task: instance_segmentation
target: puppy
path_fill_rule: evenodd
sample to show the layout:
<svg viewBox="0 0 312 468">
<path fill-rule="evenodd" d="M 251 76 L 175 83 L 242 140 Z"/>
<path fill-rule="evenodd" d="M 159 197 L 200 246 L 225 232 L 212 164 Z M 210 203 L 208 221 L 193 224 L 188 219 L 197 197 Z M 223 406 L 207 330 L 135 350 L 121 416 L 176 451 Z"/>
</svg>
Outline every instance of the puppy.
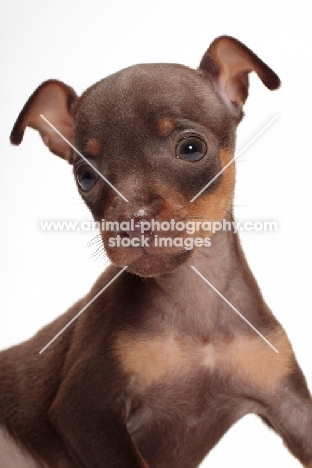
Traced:
<svg viewBox="0 0 312 468">
<path fill-rule="evenodd" d="M 233 159 L 236 128 L 243 115 L 243 106 L 248 94 L 248 74 L 254 71 L 268 89 L 277 89 L 280 83 L 276 74 L 242 43 L 230 37 L 216 38 L 205 54 L 197 70 L 170 64 L 150 64 L 130 67 L 93 85 L 79 99 L 72 88 L 57 80 L 44 81 L 28 100 L 14 126 L 11 136 L 12 144 L 20 144 L 27 126 L 38 130 L 44 142 L 52 152 L 72 163 L 78 189 L 96 222 L 108 221 L 108 228 L 99 228 L 103 244 L 112 264 L 100 277 L 86 297 L 28 341 L 0 353 L 0 467 L 89 468 L 195 468 L 234 423 L 248 413 L 256 413 L 281 436 L 292 454 L 307 468 L 312 466 L 312 403 L 310 394 L 285 332 L 266 305 L 243 254 L 237 234 L 228 229 L 214 233 L 203 223 L 233 222 L 232 207 L 235 176 Z M 190 234 L 180 228 L 190 222 L 195 222 L 196 230 Z M 158 228 L 169 225 L 164 235 Z"/>
</svg>

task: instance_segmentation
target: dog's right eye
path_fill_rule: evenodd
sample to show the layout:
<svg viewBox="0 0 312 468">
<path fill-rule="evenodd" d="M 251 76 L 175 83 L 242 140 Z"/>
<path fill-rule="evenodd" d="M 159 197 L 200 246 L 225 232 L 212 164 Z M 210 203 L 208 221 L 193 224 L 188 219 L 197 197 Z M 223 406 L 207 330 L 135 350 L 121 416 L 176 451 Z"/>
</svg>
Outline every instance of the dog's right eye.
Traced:
<svg viewBox="0 0 312 468">
<path fill-rule="evenodd" d="M 77 170 L 76 177 L 77 181 L 80 187 L 83 191 L 88 191 L 92 189 L 95 184 L 97 180 L 97 176 L 96 175 L 92 169 L 88 167 L 83 167 Z"/>
<path fill-rule="evenodd" d="M 207 148 L 206 144 L 202 138 L 196 137 L 184 137 L 179 142 L 176 148 L 176 156 L 180 159 L 191 162 L 198 161 L 202 159 L 207 153 Z"/>
</svg>

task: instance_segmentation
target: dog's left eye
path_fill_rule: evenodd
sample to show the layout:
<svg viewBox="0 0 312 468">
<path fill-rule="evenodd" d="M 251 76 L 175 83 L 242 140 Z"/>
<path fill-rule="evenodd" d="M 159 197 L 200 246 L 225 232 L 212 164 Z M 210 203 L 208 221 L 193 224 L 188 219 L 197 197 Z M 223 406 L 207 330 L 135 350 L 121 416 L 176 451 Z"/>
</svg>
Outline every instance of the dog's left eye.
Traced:
<svg viewBox="0 0 312 468">
<path fill-rule="evenodd" d="M 83 167 L 77 170 L 76 177 L 77 181 L 80 187 L 83 191 L 88 191 L 92 189 L 95 184 L 97 180 L 97 176 L 96 175 L 92 169 L 87 167 Z"/>
<path fill-rule="evenodd" d="M 201 159 L 206 155 L 207 149 L 206 143 L 202 139 L 198 137 L 185 137 L 177 143 L 176 152 L 176 156 L 181 159 L 192 162 L 197 161 Z"/>
</svg>

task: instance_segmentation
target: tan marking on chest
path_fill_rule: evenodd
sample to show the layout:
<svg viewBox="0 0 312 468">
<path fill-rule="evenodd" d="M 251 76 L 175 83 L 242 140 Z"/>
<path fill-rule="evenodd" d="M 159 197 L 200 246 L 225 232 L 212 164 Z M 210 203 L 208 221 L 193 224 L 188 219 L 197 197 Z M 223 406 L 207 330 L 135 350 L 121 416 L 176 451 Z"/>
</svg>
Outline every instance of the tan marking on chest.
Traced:
<svg viewBox="0 0 312 468">
<path fill-rule="evenodd" d="M 265 342 L 258 336 L 250 336 L 243 339 L 235 339 L 228 347 L 224 349 L 224 353 L 230 354 L 230 366 L 233 371 L 245 380 L 268 390 L 272 390 L 281 380 L 285 376 L 289 373 L 295 362 L 293 352 L 289 341 L 286 335 L 282 329 L 278 329 L 277 331 L 266 337 L 275 347 L 280 353 L 277 353 Z"/>
<path fill-rule="evenodd" d="M 119 336 L 115 344 L 115 352 L 126 374 L 134 376 L 137 383 L 145 387 L 165 378 L 182 378 L 197 369 L 224 369 L 225 373 L 236 376 L 244 381 L 249 382 L 259 387 L 264 387 L 269 390 L 274 388 L 281 378 L 289 372 L 294 361 L 292 350 L 284 331 L 280 330 L 267 338 L 279 349 L 279 354 L 275 353 L 261 338 L 252 336 L 242 336 L 238 339 L 236 338 L 226 343 L 220 343 L 201 345 L 186 339 L 177 338 L 172 335 L 168 336 L 154 337 L 129 335 L 125 333 Z"/>
<path fill-rule="evenodd" d="M 128 374 L 136 377 L 137 382 L 145 386 L 149 386 L 156 381 L 168 376 L 173 376 L 184 375 L 197 365 L 201 364 L 204 356 L 203 349 L 199 350 L 188 342 L 178 339 L 173 336 L 145 337 L 130 336 L 125 334 L 119 337 L 115 345 L 115 351 L 122 365 L 124 371 Z"/>
</svg>

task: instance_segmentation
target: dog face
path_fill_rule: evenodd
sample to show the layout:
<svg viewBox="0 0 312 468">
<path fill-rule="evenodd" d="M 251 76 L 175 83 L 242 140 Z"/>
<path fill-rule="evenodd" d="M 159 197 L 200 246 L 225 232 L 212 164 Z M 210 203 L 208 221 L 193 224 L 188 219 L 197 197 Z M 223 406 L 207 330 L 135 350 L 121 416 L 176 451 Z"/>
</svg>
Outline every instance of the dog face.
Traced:
<svg viewBox="0 0 312 468">
<path fill-rule="evenodd" d="M 205 185 L 215 177 L 233 157 L 236 127 L 242 116 L 242 106 L 247 96 L 249 71 L 255 71 L 267 87 L 274 89 L 280 84 L 277 76 L 247 48 L 233 38 L 223 37 L 215 40 L 204 56 L 198 71 L 180 65 L 160 64 L 139 65 L 125 69 L 93 85 L 79 99 L 71 88 L 59 81 L 49 81 L 42 84 L 29 99 L 14 126 L 11 137 L 12 143 L 19 144 L 27 125 L 38 130 L 51 151 L 73 163 L 78 189 L 96 221 L 110 222 L 110 228 L 101 230 L 104 247 L 111 261 L 117 266 L 128 266 L 128 271 L 143 276 L 154 276 L 170 272 L 185 262 L 197 248 L 205 246 L 208 232 L 199 228 L 191 234 L 177 230 L 178 223 L 210 222 L 222 220 L 231 209 L 234 186 L 234 166 L 230 165 L 199 197 L 191 201 Z M 158 233 L 153 227 L 146 230 L 139 229 L 153 221 L 168 224 L 173 219 L 175 224 L 167 231 Z M 41 117 L 41 113 L 80 153 L 75 152 Z M 134 230 L 119 227 L 133 220 Z M 192 245 L 186 244 L 186 238 L 194 239 Z M 132 242 L 135 233 L 140 244 Z M 160 238 L 168 240 L 160 243 Z"/>
<path fill-rule="evenodd" d="M 234 178 L 231 170 L 224 178 L 231 176 L 231 181 L 218 179 L 204 196 L 193 203 L 189 202 L 217 173 L 232 153 L 234 125 L 229 112 L 210 82 L 199 72 L 177 65 L 143 65 L 126 69 L 104 80 L 92 87 L 80 98 L 74 111 L 75 133 L 74 137 L 75 145 L 120 192 L 128 199 L 128 203 L 102 179 L 77 155 L 74 159 L 74 169 L 81 194 L 96 220 L 116 221 L 120 223 L 133 218 L 140 226 L 140 221 L 156 220 L 159 224 L 172 220 L 186 222 L 203 219 L 222 219 L 231 202 Z M 119 235 L 123 241 L 131 232 L 116 230 L 103 230 L 102 236 L 107 254 L 116 266 L 129 265 L 129 270 L 137 274 L 149 276 L 171 271 L 187 259 L 193 250 L 169 243 L 159 246 L 155 236 L 171 239 L 190 237 L 186 232 L 178 232 L 174 229 L 166 232 L 145 232 L 145 243 L 142 247 L 117 245 L 111 241 Z M 91 180 L 89 190 L 84 190 L 79 183 L 81 176 Z M 195 232 L 192 236 L 205 236 L 202 232 Z M 138 228 L 136 234 L 141 238 Z"/>
</svg>

